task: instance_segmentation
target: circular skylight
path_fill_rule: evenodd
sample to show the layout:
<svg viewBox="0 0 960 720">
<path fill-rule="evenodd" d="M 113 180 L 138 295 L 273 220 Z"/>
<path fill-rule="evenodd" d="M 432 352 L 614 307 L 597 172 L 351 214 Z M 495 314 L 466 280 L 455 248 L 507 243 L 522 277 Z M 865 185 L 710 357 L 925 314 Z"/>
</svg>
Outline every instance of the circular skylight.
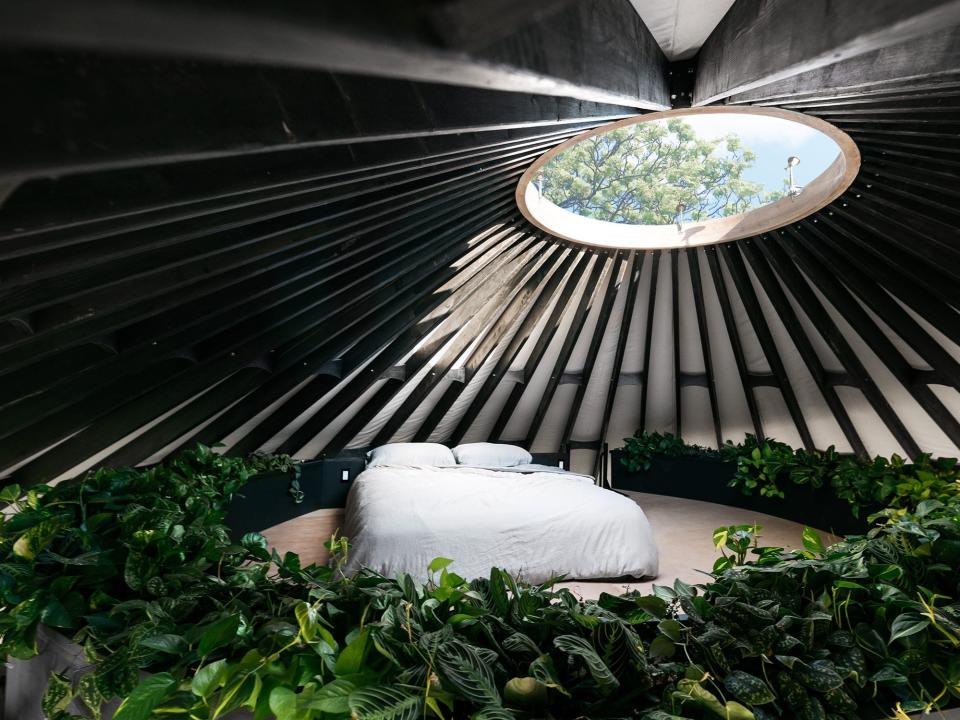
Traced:
<svg viewBox="0 0 960 720">
<path fill-rule="evenodd" d="M 517 189 L 517 203 L 529 221 L 556 236 L 594 246 L 645 249 L 697 246 L 752 236 L 797 221 L 831 202 L 850 185 L 861 164 L 859 152 L 850 137 L 831 124 L 806 115 L 773 108 L 709 107 L 658 112 L 623 120 L 580 134 L 544 154 L 524 174 Z"/>
</svg>

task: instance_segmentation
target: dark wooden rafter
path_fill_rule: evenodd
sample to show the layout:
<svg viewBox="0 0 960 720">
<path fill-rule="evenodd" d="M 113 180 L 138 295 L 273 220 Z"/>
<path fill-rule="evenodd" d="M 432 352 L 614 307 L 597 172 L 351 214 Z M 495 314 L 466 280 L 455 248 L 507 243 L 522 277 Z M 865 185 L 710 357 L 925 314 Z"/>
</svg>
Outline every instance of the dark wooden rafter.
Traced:
<svg viewBox="0 0 960 720">
<path fill-rule="evenodd" d="M 660 252 L 656 251 L 651 253 L 652 259 L 650 278 L 650 284 L 645 314 L 644 333 L 644 345 L 642 365 L 641 371 L 648 381 L 651 376 L 650 362 L 652 346 L 652 335 L 655 310 L 656 295 L 659 275 Z M 641 395 L 639 412 L 640 418 L 640 431 L 646 430 L 646 423 L 649 382 L 643 382 L 641 389 Z"/>
<path fill-rule="evenodd" d="M 175 7 L 156 1 L 104 2 L 81 14 L 73 4 L 59 0 L 43 0 L 33 3 L 15 1 L 5 4 L 0 15 L 0 34 L 6 45 L 70 47 L 134 54 L 173 56 L 312 71 L 322 70 L 515 92 L 538 93 L 652 109 L 668 106 L 664 55 L 629 3 L 609 3 L 597 0 L 576 3 L 551 1 L 554 12 L 545 12 L 544 4 L 505 11 L 497 0 L 471 4 L 469 12 L 456 12 L 459 6 L 422 4 L 414 7 L 380 2 L 361 2 L 348 6 L 303 5 L 295 15 L 277 8 L 245 9 L 193 6 Z M 503 25 L 503 18 L 521 15 L 525 18 L 516 25 Z M 466 27 L 447 28 L 456 21 L 478 29 L 465 33 Z M 485 28 L 494 26 L 506 37 L 492 37 Z M 584 61 L 571 64 L 568 59 L 571 50 Z"/>
<path fill-rule="evenodd" d="M 210 382 L 210 378 L 229 371 L 228 367 L 241 367 L 263 351 L 263 345 L 250 347 L 245 346 L 232 354 L 223 353 L 224 357 L 210 365 L 207 371 L 200 367 L 190 367 L 180 374 L 183 378 L 176 378 L 176 392 L 171 392 L 169 384 L 175 378 L 168 378 L 165 387 L 159 387 L 153 391 L 154 400 L 148 403 L 142 389 L 136 402 L 142 405 L 162 409 L 157 411 L 157 415 L 199 393 Z M 44 463 L 36 466 L 37 472 L 41 474 L 43 480 L 56 466 L 52 458 L 61 456 L 63 462 L 69 462 L 75 457 L 75 453 L 82 452 L 83 444 L 105 446 L 120 439 L 119 431 L 111 428 L 104 421 L 96 426 L 72 438 L 71 442 L 62 444 L 56 448 L 56 452 Z M 24 479 L 34 472 L 33 462 L 18 474 Z M 122 411 L 113 410 L 109 416 L 112 420 L 114 414 L 123 415 Z M 267 333 L 277 335 L 277 339 L 283 336 L 273 332 L 274 328 Z M 126 403 L 130 398 L 122 398 Z M 271 347 L 269 340 L 265 345 Z M 340 323 L 341 331 L 344 324 Z"/>
<path fill-rule="evenodd" d="M 370 303 L 378 296 L 361 296 L 353 298 L 353 304 L 356 308 L 352 314 L 354 321 L 362 320 L 366 312 L 377 308 L 379 304 L 384 304 L 388 307 L 395 307 L 398 299 L 396 293 L 402 289 L 394 280 L 392 285 L 388 284 L 379 292 L 379 302 Z M 4 427 L 10 433 L 24 422 L 35 422 L 40 419 L 37 414 L 38 409 L 34 403 L 29 412 L 20 412 L 17 405 L 2 413 L 5 418 Z M 407 264 L 395 278 L 403 278 L 404 284 L 408 284 L 411 288 L 418 278 L 426 277 L 421 272 L 415 272 L 415 266 Z M 318 357 L 315 348 L 311 356 L 300 356 L 296 365 L 303 368 L 304 372 L 308 372 L 326 360 Z M 71 402 L 77 401 L 74 383 L 65 383 L 65 399 Z M 145 347 L 143 355 L 145 361 L 149 361 L 153 356 L 153 351 L 162 351 L 152 344 Z M 130 375 L 131 369 L 119 363 L 114 358 L 113 364 L 121 376 Z M 86 375 L 108 380 L 112 375 L 106 374 L 92 375 L 93 371 L 88 371 Z M 337 335 L 328 329 L 324 338 L 330 342 Z M 338 331 L 342 332 L 350 326 L 340 321 Z M 45 400 L 55 399 L 57 395 L 49 393 L 41 397 Z M 381 276 L 383 283 L 390 279 L 390 273 L 385 273 Z M 17 446 L 23 452 L 27 451 L 27 445 Z M 428 262 L 426 269 L 428 273 L 434 269 Z M 332 313 L 337 306 L 328 307 L 328 313 Z M 360 310 L 366 300 L 366 311 Z M 87 410 L 92 413 L 92 409 L 87 401 Z M 350 308 L 352 304 L 348 303 L 344 308 Z M 457 252 L 448 259 L 456 257 Z M 88 388 L 89 392 L 97 388 Z M 89 422 L 90 415 L 84 421 Z M 259 352 L 264 352 L 261 345 Z M 372 286 L 376 289 L 377 283 Z M 228 357 L 237 357 L 235 354 Z M 63 383 L 63 379 L 57 381 Z"/>
<path fill-rule="evenodd" d="M 928 363 L 935 369 L 942 382 L 960 390 L 960 363 L 942 346 L 882 287 L 835 251 L 814 240 L 823 236 L 823 231 L 814 228 L 810 222 L 802 231 L 795 231 L 800 243 L 844 279 L 844 284 L 856 294 L 872 312 L 876 315 Z M 824 217 L 822 225 L 826 225 L 829 219 Z M 894 295 L 897 291 L 894 287 L 889 289 Z"/>
<path fill-rule="evenodd" d="M 289 317 L 273 312 L 264 316 L 264 310 L 272 307 L 262 296 L 252 312 L 243 313 L 247 306 L 241 304 L 203 313 L 203 306 L 193 307 L 193 317 L 178 325 L 156 328 L 156 333 L 148 333 L 139 328 L 136 340 L 124 332 L 117 355 L 106 362 L 116 367 L 118 373 L 129 373 L 158 356 L 198 342 L 198 357 L 236 349 L 249 334 L 251 328 L 260 328 L 268 324 L 272 326 L 291 320 L 305 332 L 338 310 L 356 306 L 350 317 L 355 323 L 378 306 L 376 301 L 387 302 L 390 298 L 383 295 L 390 290 L 397 292 L 421 275 L 410 271 L 425 260 L 423 252 L 453 247 L 462 240 L 453 233 L 454 226 L 433 226 L 437 233 L 434 240 L 426 245 L 408 247 L 405 242 L 398 243 L 395 253 L 379 263 L 375 281 L 358 285 L 358 278 L 349 273 L 349 264 L 331 266 L 319 263 L 326 271 L 318 283 L 308 286 L 314 293 L 306 300 L 295 297 L 303 293 L 303 288 L 290 289 L 294 311 Z M 271 358 L 278 365 L 308 360 L 304 353 L 293 355 L 285 347 L 281 355 Z M 69 372 L 46 381 L 66 388 L 75 380 Z M 96 367 L 78 365 L 70 369 L 73 374 L 90 374 Z M 24 383 L 19 390 L 24 393 L 36 390 Z M 13 348 L 22 353 L 30 350 L 29 346 Z M 318 308 L 321 312 L 305 313 L 310 308 Z M 328 325 L 322 338 L 329 339 Z M 349 293 L 350 288 L 359 288 L 359 292 Z M 76 392 L 68 388 L 70 395 Z"/>
<path fill-rule="evenodd" d="M 602 443 L 606 443 L 606 437 L 620 381 L 620 376 L 636 302 L 639 281 L 646 254 L 632 250 L 628 258 L 625 276 L 627 282 L 625 302 L 620 322 L 612 366 L 607 386 L 598 437 Z M 604 453 L 599 452 L 595 459 L 593 472 L 594 476 L 599 476 L 601 467 L 605 461 Z M 587 378 L 581 386 L 586 387 Z"/>
<path fill-rule="evenodd" d="M 509 184 L 538 153 L 534 151 L 517 158 L 488 165 L 481 171 L 474 165 L 440 179 L 429 178 L 400 189 L 393 187 L 375 187 L 369 195 L 353 195 L 345 205 L 321 203 L 269 215 L 245 217 L 238 223 L 214 226 L 204 231 L 191 230 L 174 244 L 168 239 L 158 244 L 147 237 L 121 237 L 119 242 L 130 244 L 122 257 L 107 270 L 99 266 L 110 257 L 109 251 L 91 267 L 65 267 L 66 279 L 55 273 L 56 267 L 46 267 L 43 276 L 16 277 L 14 268 L 5 277 L 9 285 L 0 296 L 0 314 L 21 314 L 35 312 L 44 306 L 37 301 L 55 292 L 58 306 L 76 295 L 84 300 L 80 307 L 99 309 L 96 299 L 114 296 L 121 307 L 128 293 L 131 300 L 153 298 L 150 292 L 157 284 L 167 291 L 170 277 L 175 277 L 178 284 L 201 278 L 200 271 L 185 261 L 183 257 L 192 255 L 207 262 L 218 263 L 218 275 L 279 253 L 281 259 L 295 253 L 300 259 L 325 250 L 337 243 L 336 231 L 370 232 L 403 218 L 420 219 L 433 208 L 463 200 L 464 189 L 483 191 L 500 183 Z M 43 255 L 32 254 L 24 259 L 30 267 L 50 265 Z M 68 315 L 61 322 L 68 323 L 74 319 Z M 95 277 L 99 284 L 90 284 Z"/>
<path fill-rule="evenodd" d="M 809 451 L 815 449 L 815 445 L 768 325 L 764 317 L 762 307 L 737 247 L 729 244 L 720 247 L 729 272 L 755 332 L 763 353 L 766 358 L 789 413 L 797 429 L 802 442 Z"/>
<path fill-rule="evenodd" d="M 464 161 L 480 162 L 513 157 L 532 149 L 555 144 L 580 131 L 596 126 L 600 121 L 586 118 L 571 126 L 541 127 L 487 133 L 471 141 L 458 136 L 435 148 L 427 137 L 413 136 L 403 142 L 375 143 L 379 150 L 375 157 L 365 157 L 362 145 L 343 145 L 339 157 L 315 158 L 327 162 L 323 171 L 293 171 L 272 154 L 259 158 L 259 164 L 248 161 L 256 170 L 237 168 L 222 160 L 197 163 L 171 163 L 152 170 L 168 184 L 188 186 L 174 193 L 172 188 L 147 198 L 122 196 L 108 208 L 91 208 L 92 200 L 84 196 L 82 190 L 90 185 L 95 191 L 108 192 L 111 184 L 125 181 L 128 171 L 119 171 L 67 176 L 51 180 L 35 180 L 26 189 L 62 185 L 67 199 L 43 215 L 33 202 L 17 202 L 19 195 L 5 204 L 0 223 L 0 258 L 6 259 L 26 253 L 77 246 L 121 232 L 130 232 L 185 221 L 193 221 L 282 199 L 307 197 L 321 189 L 359 188 L 381 182 L 413 177 L 417 172 L 462 166 Z M 230 184 L 223 182 L 222 172 L 238 176 Z M 276 178 L 263 183 L 263 177 Z"/>
<path fill-rule="evenodd" d="M 956 281 L 938 283 L 938 273 L 930 269 L 921 277 L 918 272 L 914 282 L 904 282 L 904 276 L 910 272 L 911 260 L 894 256 L 890 258 L 889 263 L 899 260 L 903 263 L 896 266 L 851 247 L 848 241 L 858 242 L 856 247 L 860 247 L 860 242 L 853 240 L 853 235 L 845 225 L 830 217 L 822 219 L 825 233 L 830 234 L 829 248 L 842 256 L 853 266 L 896 297 L 939 330 L 953 342 L 960 344 L 960 317 L 955 308 L 959 306 Z"/>
<path fill-rule="evenodd" d="M 392 347 L 392 354 L 385 356 L 387 360 L 399 358 L 441 321 L 443 308 L 450 309 L 460 289 L 511 246 L 511 233 L 494 233 L 472 251 L 473 260 L 455 274 L 449 266 L 444 266 L 422 285 L 429 287 L 447 288 L 447 297 L 433 291 L 423 292 L 412 306 L 406 308 L 403 297 L 395 297 L 399 312 L 388 323 L 376 326 L 376 330 L 367 334 L 364 339 L 353 345 L 341 356 L 341 372 L 338 376 L 318 375 L 228 448 L 229 452 L 244 454 L 256 450 L 295 421 L 313 405 L 339 384 L 341 379 L 361 367 L 384 346 Z M 231 433 L 251 417 L 309 376 L 309 369 L 295 363 L 251 394 L 249 406 L 229 410 L 218 426 L 205 428 L 200 438 L 208 444 Z M 423 319 L 433 316 L 434 322 L 427 322 Z M 445 258 L 436 258 L 442 263 Z"/>
<path fill-rule="evenodd" d="M 862 459 L 868 455 L 862 440 L 833 385 L 829 380 L 820 358 L 805 332 L 799 318 L 790 303 L 774 272 L 757 246 L 764 241 L 762 239 L 755 242 L 743 243 L 740 247 L 764 290 L 765 294 L 775 310 L 815 383 L 854 452 Z"/>
<path fill-rule="evenodd" d="M 687 253 L 687 261 L 693 296 L 704 367 L 705 383 L 707 387 L 712 419 L 718 448 L 723 446 L 724 442 L 722 427 L 719 412 L 719 408 L 710 342 L 699 260 L 700 254 L 696 248 Z"/>
<path fill-rule="evenodd" d="M 805 279 L 797 266 L 775 241 L 757 243 L 760 249 L 794 298 L 843 366 L 846 382 L 859 389 L 895 439 L 910 457 L 916 457 L 921 450 L 884 395 L 879 390 L 859 358 Z"/>
<path fill-rule="evenodd" d="M 682 397 L 683 381 L 681 369 L 680 324 L 679 266 L 679 253 L 674 249 L 670 254 L 671 294 L 672 346 L 674 393 L 674 429 L 677 436 L 682 436 Z"/>
<path fill-rule="evenodd" d="M 617 258 L 597 254 L 593 268 L 584 288 L 570 325 L 568 332 L 563 341 L 527 431 L 525 447 L 532 447 L 549 409 L 557 388 L 560 384 L 565 370 L 593 305 L 601 295 L 603 272 L 614 274 L 617 270 Z M 502 428 L 507 424 L 502 411 L 497 423 Z M 562 452 L 568 447 L 562 443 L 558 452 Z M 491 437 L 498 438 L 500 434 L 492 434 Z"/>
<path fill-rule="evenodd" d="M 512 278 L 530 263 L 535 251 L 530 249 L 533 238 L 529 236 L 526 241 L 518 242 L 484 272 L 465 287 L 458 302 L 445 311 L 439 320 L 428 316 L 420 321 L 421 328 L 413 328 L 381 351 L 365 366 L 363 371 L 351 380 L 323 405 L 319 412 L 306 421 L 280 445 L 284 452 L 295 452 L 301 448 L 327 425 L 330 417 L 337 417 L 376 382 L 382 373 L 395 364 L 412 349 L 421 336 L 418 331 L 425 325 L 430 325 L 431 333 L 424 344 L 407 359 L 405 364 L 412 373 L 416 372 L 451 338 L 457 333 L 482 306 L 493 291 L 489 289 Z M 323 453 L 332 453 L 345 447 L 354 437 L 347 432 L 353 428 L 352 424 L 340 431 L 324 448 Z M 394 388 L 394 394 L 399 391 L 404 381 L 386 382 L 385 386 Z M 385 390 L 370 402 L 379 403 L 386 394 Z M 364 413 L 374 417 L 379 410 L 369 409 Z"/>
<path fill-rule="evenodd" d="M 908 279 L 912 285 L 921 285 L 945 303 L 960 307 L 960 291 L 955 280 L 960 276 L 960 262 L 953 263 L 948 253 L 921 238 L 905 224 L 887 215 L 882 215 L 862 202 L 858 197 L 854 197 L 849 207 L 837 207 L 837 216 L 848 220 L 846 237 L 855 243 L 859 261 L 866 267 L 870 267 L 873 277 L 899 275 L 901 284 Z M 895 239 L 907 231 L 911 237 L 910 246 L 904 246 Z M 843 250 L 847 244 L 836 245 L 838 250 Z"/>
<path fill-rule="evenodd" d="M 817 70 L 891 46 L 900 44 L 960 23 L 960 4 L 954 0 L 918 0 L 909 4 L 893 0 L 875 0 L 867 13 L 859 5 L 813 0 L 800 4 L 767 0 L 734 4 L 700 50 L 694 98 L 694 105 L 704 105 L 780 82 L 799 74 Z"/>
<path fill-rule="evenodd" d="M 573 250 L 568 250 L 564 259 L 558 261 L 555 267 L 549 270 L 551 274 L 542 287 L 531 289 L 537 295 L 531 303 L 531 293 L 521 293 L 516 296 L 502 316 L 498 325 L 494 325 L 464 362 L 464 378 L 450 383 L 449 387 L 435 404 L 414 437 L 414 441 L 426 441 L 439 422 L 449 411 L 455 401 L 469 384 L 479 369 L 488 359 L 505 333 L 509 332 L 512 325 L 517 325 L 512 337 L 502 356 L 514 356 L 544 313 L 559 286 L 579 253 Z M 505 367 L 498 365 L 500 378 L 509 366 L 509 361 Z M 546 330 L 539 335 L 541 339 L 550 338 L 550 333 Z M 538 278 L 534 276 L 529 283 L 535 283 Z M 494 383 L 498 382 L 497 376 L 492 376 Z M 522 316 L 520 323 L 514 322 Z"/>
<path fill-rule="evenodd" d="M 554 298 L 553 294 L 563 278 L 558 272 L 551 279 L 552 287 L 547 288 L 538 298 L 536 303 L 530 310 L 509 344 L 481 386 L 449 438 L 452 445 L 459 444 L 480 412 L 489 400 L 496 388 L 500 384 L 520 351 L 528 343 L 534 344 L 523 369 L 523 382 L 515 383 L 511 391 L 511 397 L 518 389 L 522 393 L 526 380 L 535 371 L 547 346 L 557 330 L 568 301 L 592 257 L 590 253 L 580 252 L 576 264 L 558 296 Z M 555 300 L 553 309 L 547 318 L 544 330 L 533 339 L 532 334 L 551 300 Z M 501 433 L 495 424 L 490 437 L 499 437 Z"/>
<path fill-rule="evenodd" d="M 562 431 L 560 447 L 565 448 L 569 446 L 579 411 L 591 377 L 613 308 L 619 286 L 619 276 L 625 260 L 623 251 L 616 251 L 596 323 L 594 327 L 583 368 L 581 383 L 578 385 Z"/>
<path fill-rule="evenodd" d="M 229 308 L 234 314 L 216 309 L 212 313 L 194 312 L 184 325 L 158 326 L 155 334 L 140 331 L 137 336 L 124 343 L 120 350 L 124 357 L 124 369 L 136 368 L 135 358 L 137 353 L 149 360 L 159 354 L 169 352 L 190 342 L 190 336 L 199 340 L 211 337 L 211 328 L 223 337 L 231 326 L 250 325 L 255 315 L 241 314 L 242 304 Z M 29 349 L 42 350 L 46 347 L 57 349 L 54 341 L 43 336 L 38 336 L 28 344 L 20 343 L 0 350 L 7 364 L 6 368 L 8 372 L 29 359 Z M 344 288 L 357 283 L 357 278 L 343 273 L 350 267 L 347 256 L 335 273 L 332 268 L 321 262 L 328 272 L 319 277 L 320 287 L 332 287 L 342 293 Z M 395 264 L 408 253 L 415 252 L 415 246 L 409 248 L 400 243 L 396 246 L 399 252 L 387 259 L 387 265 Z M 315 292 L 312 300 L 321 302 L 325 295 Z M 451 219 L 445 216 L 437 229 L 442 229 Z M 302 287 L 286 288 L 295 294 L 303 291 Z M 297 305 L 302 316 L 305 303 L 301 300 Z M 227 343 L 220 342 L 218 348 L 228 347 Z M 98 318 L 94 315 L 89 322 L 96 323 Z M 65 382 L 65 378 L 55 378 L 56 382 Z M 182 314 L 182 308 L 178 305 L 176 310 Z M 332 307 L 328 303 L 320 307 Z M 258 309 L 263 310 L 263 306 L 257 305 Z M 462 212 L 469 212 L 465 206 Z M 202 305 L 195 310 L 202 310 Z"/>
<path fill-rule="evenodd" d="M 677 431 L 683 430 L 683 387 L 705 387 L 718 444 L 724 440 L 716 381 L 730 359 L 706 313 L 714 302 L 699 257 L 706 259 L 755 433 L 764 436 L 757 389 L 777 388 L 807 447 L 812 441 L 792 388 L 771 330 L 785 329 L 796 351 L 854 451 L 874 450 L 876 433 L 844 402 L 844 388 L 857 389 L 911 458 L 921 453 L 902 394 L 857 357 L 850 335 L 855 332 L 949 439 L 960 446 L 960 426 L 934 385 L 960 388 L 960 365 L 950 344 L 960 342 L 960 253 L 956 241 L 960 132 L 960 0 L 881 1 L 867 14 L 823 0 L 801 8 L 773 0 L 736 4 L 700 55 L 694 90 L 734 103 L 782 106 L 834 122 L 859 143 L 862 171 L 845 194 L 811 219 L 735 246 L 670 251 L 671 299 L 660 315 L 673 328 L 672 347 L 652 348 L 661 251 L 627 253 L 580 247 L 536 234 L 518 218 L 513 195 L 518 177 L 538 155 L 578 132 L 627 115 L 666 87 L 662 59 L 627 2 L 551 0 L 529 7 L 506 0 L 460 1 L 370 14 L 362 3 L 321 24 L 332 10 L 316 7 L 295 22 L 281 10 L 171 7 L 149 0 L 79 9 L 62 0 L 14 1 L 0 9 L 8 97 L 40 119 L 27 134 L 15 112 L 0 119 L 0 467 L 22 485 L 57 477 L 98 457 L 107 464 L 137 463 L 194 443 L 227 441 L 232 454 L 268 447 L 288 452 L 336 451 L 368 436 L 378 443 L 409 427 L 420 441 L 457 421 L 450 438 L 502 439 L 506 426 L 527 428 L 521 445 L 537 442 L 561 384 L 574 384 L 572 405 L 554 418 L 562 427 L 559 448 L 602 452 L 620 385 L 640 385 L 641 426 L 665 409 L 648 410 L 648 387 L 672 381 Z M 198 40 L 201 23 L 182 34 L 185 10 L 258 32 L 243 63 L 233 62 L 232 37 Z M 603 403 L 584 402 L 618 300 L 625 300 Z M 705 371 L 682 372 L 681 313 L 692 298 Z M 639 373 L 621 368 L 634 314 L 645 344 Z M 164 19 L 152 37 L 117 32 L 143 11 Z M 557 62 L 572 47 L 601 51 L 576 67 Z M 815 25 L 823 31 L 781 44 L 783 18 L 792 29 Z M 812 333 L 819 333 L 843 367 L 826 370 Z M 378 76 L 335 73 L 336 63 L 375 65 Z M 341 46 L 279 42 L 290 35 L 338 38 Z M 645 308 L 637 307 L 641 265 L 651 265 Z M 771 371 L 750 372 L 745 359 L 762 350 Z M 579 339 L 588 347 L 583 369 L 567 368 Z M 601 437 L 572 441 L 573 428 L 598 427 Z M 895 334 L 928 364 L 913 368 Z M 549 30 L 553 41 L 543 53 L 528 53 Z M 738 27 L 750 31 L 733 45 L 720 41 Z M 740 333 L 741 304 L 756 333 Z M 507 81 L 541 94 L 495 90 Z M 100 28 L 95 16 L 106 11 L 117 22 Z M 409 74 L 410 58 L 435 62 Z M 360 40 L 373 44 L 371 54 L 357 55 Z M 397 64 L 375 60 L 396 50 Z M 679 292 L 688 271 L 692 292 Z"/>
<path fill-rule="evenodd" d="M 428 365 L 429 370 L 382 426 L 372 441 L 373 446 L 388 443 L 404 423 L 448 373 L 463 351 L 472 344 L 477 337 L 481 337 L 480 346 L 481 354 L 488 353 L 502 337 L 534 296 L 538 288 L 553 266 L 553 259 L 560 254 L 558 246 L 544 248 L 541 245 L 532 272 L 520 285 L 505 284 L 478 313 L 473 315 L 443 351 L 432 358 Z M 512 278 L 517 284 L 522 279 L 519 273 Z"/>
<path fill-rule="evenodd" d="M 752 422 L 755 436 L 759 438 L 765 437 L 757 403 L 750 380 L 742 345 L 725 282 L 717 255 L 717 249 L 709 246 L 706 250 L 706 255 L 714 286 L 722 312 L 727 333 L 744 393 L 745 400 Z"/>
<path fill-rule="evenodd" d="M 794 75 L 784 80 L 760 86 L 752 90 L 736 94 L 726 99 L 728 103 L 753 103 L 774 104 L 786 107 L 813 102 L 869 102 L 871 97 L 904 94 L 914 102 L 914 95 L 921 90 L 926 95 L 956 84 L 956 79 L 950 75 L 960 69 L 960 41 L 954 27 L 946 26 L 924 35 L 921 50 L 916 39 L 909 39 L 826 66 Z"/>
<path fill-rule="evenodd" d="M 795 233 L 792 228 L 787 228 L 793 242 L 780 241 L 780 246 L 814 283 L 829 301 L 892 373 L 900 384 L 904 386 L 916 401 L 954 443 L 960 443 L 960 424 L 937 396 L 933 393 L 925 382 L 919 382 L 913 370 L 897 348 L 875 323 L 846 287 L 839 282 L 834 268 L 824 265 L 812 255 L 802 241 L 801 236 Z"/>
</svg>

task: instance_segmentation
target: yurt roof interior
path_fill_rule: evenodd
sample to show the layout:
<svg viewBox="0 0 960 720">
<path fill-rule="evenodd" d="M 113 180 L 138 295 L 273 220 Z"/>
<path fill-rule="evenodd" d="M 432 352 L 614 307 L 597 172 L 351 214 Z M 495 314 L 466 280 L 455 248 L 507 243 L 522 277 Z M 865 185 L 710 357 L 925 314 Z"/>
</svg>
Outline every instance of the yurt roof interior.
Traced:
<svg viewBox="0 0 960 720">
<path fill-rule="evenodd" d="M 211 0 L 4 0 L 0 5 L 0 616 L 0 720 L 858 720 L 960 717 L 960 11 L 960 0 L 406 0 L 235 2 Z"/>
</svg>

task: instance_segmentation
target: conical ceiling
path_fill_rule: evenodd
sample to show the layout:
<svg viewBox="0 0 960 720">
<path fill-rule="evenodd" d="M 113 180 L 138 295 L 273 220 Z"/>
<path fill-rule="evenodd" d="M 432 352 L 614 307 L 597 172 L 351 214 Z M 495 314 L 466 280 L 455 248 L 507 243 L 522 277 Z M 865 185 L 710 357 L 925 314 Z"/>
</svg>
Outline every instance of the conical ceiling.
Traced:
<svg viewBox="0 0 960 720">
<path fill-rule="evenodd" d="M 863 167 L 850 189 L 830 206 L 783 230 L 723 245 L 676 251 L 594 251 L 552 238 L 521 219 L 512 196 L 522 171 L 544 151 L 582 130 L 635 113 L 636 109 L 581 100 L 317 71 L 35 48 L 3 55 L 4 80 L 19 112 L 2 120 L 8 173 L 0 219 L 0 474 L 24 484 L 53 480 L 93 466 L 152 462 L 193 442 L 224 443 L 228 452 L 281 451 L 304 457 L 402 440 L 519 442 L 537 451 L 579 450 L 578 465 L 592 467 L 597 450 L 640 428 L 678 432 L 690 441 L 711 445 L 752 432 L 802 446 L 869 454 L 960 453 L 960 247 L 957 243 L 960 79 L 955 38 L 939 35 L 938 72 L 902 80 L 814 69 L 729 95 L 723 102 L 782 107 L 823 118 L 847 132 L 860 146 Z M 867 54 L 855 60 L 874 70 L 880 61 Z"/>
</svg>

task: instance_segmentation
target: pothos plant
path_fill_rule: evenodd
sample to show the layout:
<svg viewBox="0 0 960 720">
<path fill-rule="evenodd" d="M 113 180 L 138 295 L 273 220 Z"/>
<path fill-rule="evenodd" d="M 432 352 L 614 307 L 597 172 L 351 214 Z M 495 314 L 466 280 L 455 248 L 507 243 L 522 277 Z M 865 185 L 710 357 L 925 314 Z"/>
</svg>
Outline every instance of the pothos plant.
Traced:
<svg viewBox="0 0 960 720">
<path fill-rule="evenodd" d="M 625 438 L 621 462 L 632 472 L 649 471 L 653 457 L 720 457 L 718 452 L 700 446 L 687 444 L 680 438 L 670 433 L 662 433 L 656 432 L 650 433 L 637 431 L 632 437 Z"/>
<path fill-rule="evenodd" d="M 642 472 L 650 469 L 653 457 L 697 457 L 714 460 L 718 458 L 735 466 L 729 486 L 740 488 L 745 495 L 759 494 L 764 497 L 787 499 L 790 485 L 806 485 L 831 488 L 836 497 L 847 501 L 854 515 L 859 517 L 861 508 L 893 507 L 905 512 L 928 498 L 946 501 L 960 494 L 960 467 L 956 458 L 936 458 L 924 453 L 910 462 L 895 454 L 889 458 L 879 457 L 868 459 L 838 453 L 832 445 L 824 450 L 796 449 L 782 442 L 747 434 L 742 442 L 735 444 L 729 441 L 718 450 L 692 445 L 669 433 L 639 433 L 625 440 L 620 462 L 632 472 Z"/>
<path fill-rule="evenodd" d="M 860 718 L 945 706 L 960 700 L 960 610 L 955 569 L 960 563 L 960 501 L 927 500 L 912 511 L 889 510 L 871 533 L 826 549 L 814 532 L 805 532 L 803 552 L 758 547 L 757 528 L 725 527 L 714 536 L 726 556 L 703 585 L 655 586 L 653 594 L 604 595 L 596 602 L 584 602 L 552 583 L 526 586 L 499 569 L 470 582 L 451 571 L 449 559 L 433 560 L 425 584 L 405 575 L 391 579 L 366 570 L 348 577 L 340 570 L 349 544 L 341 537 L 331 537 L 332 565 L 303 567 L 295 554 L 277 555 L 256 532 L 233 544 L 222 522 L 226 500 L 250 478 L 251 461 L 222 457 L 200 448 L 156 469 L 98 471 L 77 482 L 23 493 L 11 488 L 18 510 L 0 525 L 0 646 L 8 656 L 31 657 L 40 623 L 79 641 L 91 665 L 91 671 L 53 677 L 43 703 L 48 719 L 63 720 L 83 711 L 98 718 L 106 700 L 120 698 L 117 720 L 176 717 L 211 720 L 244 708 L 259 719 L 568 718 Z"/>
</svg>

